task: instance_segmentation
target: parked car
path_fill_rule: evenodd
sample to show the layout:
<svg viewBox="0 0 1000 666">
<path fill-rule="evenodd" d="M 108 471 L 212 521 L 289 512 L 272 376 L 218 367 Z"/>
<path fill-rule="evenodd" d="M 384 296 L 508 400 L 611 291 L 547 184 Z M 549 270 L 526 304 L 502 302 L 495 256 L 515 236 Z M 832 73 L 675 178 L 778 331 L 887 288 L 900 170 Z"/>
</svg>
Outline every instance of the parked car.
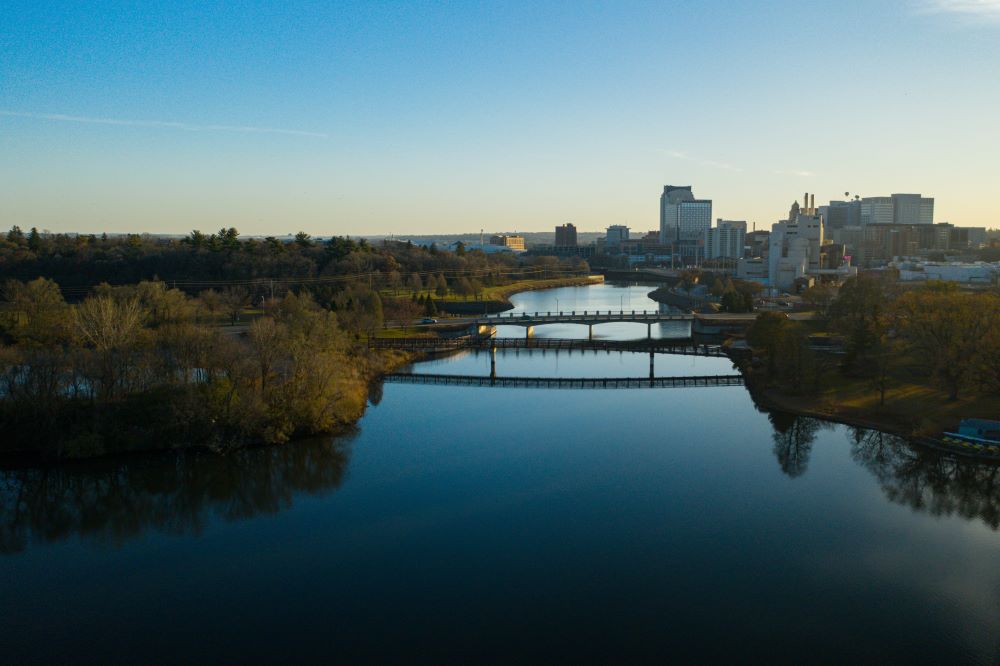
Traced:
<svg viewBox="0 0 1000 666">
<path fill-rule="evenodd" d="M 431 324 L 438 323 L 438 320 L 433 318 L 425 318 L 421 320 L 422 325 L 423 324 Z"/>
</svg>

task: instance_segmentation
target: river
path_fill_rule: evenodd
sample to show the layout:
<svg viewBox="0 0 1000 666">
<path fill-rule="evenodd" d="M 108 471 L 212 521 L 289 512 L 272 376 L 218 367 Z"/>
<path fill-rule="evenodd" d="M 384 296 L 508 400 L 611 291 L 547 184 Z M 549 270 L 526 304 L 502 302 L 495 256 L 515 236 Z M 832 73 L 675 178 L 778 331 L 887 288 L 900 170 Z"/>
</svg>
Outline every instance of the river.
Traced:
<svg viewBox="0 0 1000 666">
<path fill-rule="evenodd" d="M 878 661 L 994 663 L 1000 652 L 1000 468 L 913 448 L 889 435 L 758 410 L 743 387 L 605 390 L 565 390 L 386 384 L 373 393 L 373 403 L 352 435 L 219 455 L 160 454 L 0 472 L 0 657 L 5 662 L 247 662 L 271 661 L 494 662 Z M 498 376 L 642 377 L 648 375 L 648 354 L 508 350 L 497 353 Z M 659 309 L 646 295 L 653 287 L 609 284 L 521 294 L 512 298 L 519 310 Z M 663 355 L 655 358 L 657 376 L 732 374 L 727 359 Z M 489 375 L 490 355 L 471 353 L 414 364 L 412 372 Z M 646 326 L 616 323 L 594 327 L 595 337 L 643 337 Z M 586 337 L 585 326 L 538 326 L 535 336 Z M 653 326 L 659 337 L 684 336 L 686 323 Z M 500 335 L 525 335 L 520 327 L 500 327 Z"/>
</svg>

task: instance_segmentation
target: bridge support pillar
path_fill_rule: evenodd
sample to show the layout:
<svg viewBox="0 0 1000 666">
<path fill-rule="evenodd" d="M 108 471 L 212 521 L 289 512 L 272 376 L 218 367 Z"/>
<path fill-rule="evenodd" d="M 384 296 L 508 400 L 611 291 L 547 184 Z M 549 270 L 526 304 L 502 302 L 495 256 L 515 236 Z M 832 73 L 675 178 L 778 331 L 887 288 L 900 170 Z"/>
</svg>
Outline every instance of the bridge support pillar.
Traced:
<svg viewBox="0 0 1000 666">
<path fill-rule="evenodd" d="M 490 376 L 491 380 L 495 380 L 496 376 L 496 345 L 491 346 L 491 359 Z"/>
<path fill-rule="evenodd" d="M 651 339 L 651 322 L 647 324 L 647 340 Z"/>
<path fill-rule="evenodd" d="M 534 330 L 534 326 L 527 326 L 526 329 L 526 333 L 525 338 L 530 340 L 533 336 Z"/>
<path fill-rule="evenodd" d="M 650 351 L 649 356 L 649 378 L 652 383 L 655 376 L 654 367 L 654 360 L 655 356 L 653 351 Z"/>
<path fill-rule="evenodd" d="M 593 324 L 589 324 L 588 327 L 588 340 L 592 341 L 593 339 Z"/>
</svg>

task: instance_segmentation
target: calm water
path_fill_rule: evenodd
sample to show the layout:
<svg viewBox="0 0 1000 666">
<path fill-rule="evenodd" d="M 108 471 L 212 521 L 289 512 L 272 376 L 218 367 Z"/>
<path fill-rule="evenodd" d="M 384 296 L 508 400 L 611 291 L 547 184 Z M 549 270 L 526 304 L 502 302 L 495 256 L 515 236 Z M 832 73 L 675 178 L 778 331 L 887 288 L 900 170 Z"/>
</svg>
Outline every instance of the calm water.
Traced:
<svg viewBox="0 0 1000 666">
<path fill-rule="evenodd" d="M 876 433 L 759 412 L 742 388 L 587 390 L 502 389 L 388 384 L 383 387 L 353 436 L 215 456 L 163 455 L 0 473 L 0 661 L 172 662 L 211 661 L 565 662 L 820 661 L 996 662 L 1000 649 L 1000 469 L 947 459 Z M 515 376 L 644 376 L 649 369 L 646 355 L 512 352 L 498 354 L 497 373 Z M 517 306 L 529 310 L 582 309 L 652 309 L 644 287 L 603 286 L 520 295 Z M 731 373 L 726 360 L 658 356 L 657 375 Z M 488 374 L 489 356 L 471 354 L 419 364 L 413 371 Z M 598 335 L 645 336 L 645 326 L 610 324 L 594 330 Z M 586 328 L 554 326 L 535 335 L 586 335 Z"/>
</svg>

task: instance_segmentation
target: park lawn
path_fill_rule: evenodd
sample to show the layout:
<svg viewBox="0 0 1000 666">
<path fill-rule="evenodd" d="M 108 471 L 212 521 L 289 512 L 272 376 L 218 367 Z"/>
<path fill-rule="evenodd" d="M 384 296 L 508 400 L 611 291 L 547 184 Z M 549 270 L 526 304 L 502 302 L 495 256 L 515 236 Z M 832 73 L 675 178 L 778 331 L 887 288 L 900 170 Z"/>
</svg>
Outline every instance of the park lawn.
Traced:
<svg viewBox="0 0 1000 666">
<path fill-rule="evenodd" d="M 767 392 L 778 406 L 795 411 L 813 414 L 919 436 L 935 436 L 947 431 L 956 431 L 962 418 L 1000 418 L 1000 396 L 982 394 L 971 388 L 966 388 L 956 400 L 949 400 L 947 392 L 936 387 L 912 358 L 902 358 L 899 366 L 895 368 L 887 385 L 884 405 L 879 405 L 880 395 L 871 378 L 848 377 L 833 368 L 825 378 L 825 387 L 818 395 L 794 396 Z"/>
</svg>

